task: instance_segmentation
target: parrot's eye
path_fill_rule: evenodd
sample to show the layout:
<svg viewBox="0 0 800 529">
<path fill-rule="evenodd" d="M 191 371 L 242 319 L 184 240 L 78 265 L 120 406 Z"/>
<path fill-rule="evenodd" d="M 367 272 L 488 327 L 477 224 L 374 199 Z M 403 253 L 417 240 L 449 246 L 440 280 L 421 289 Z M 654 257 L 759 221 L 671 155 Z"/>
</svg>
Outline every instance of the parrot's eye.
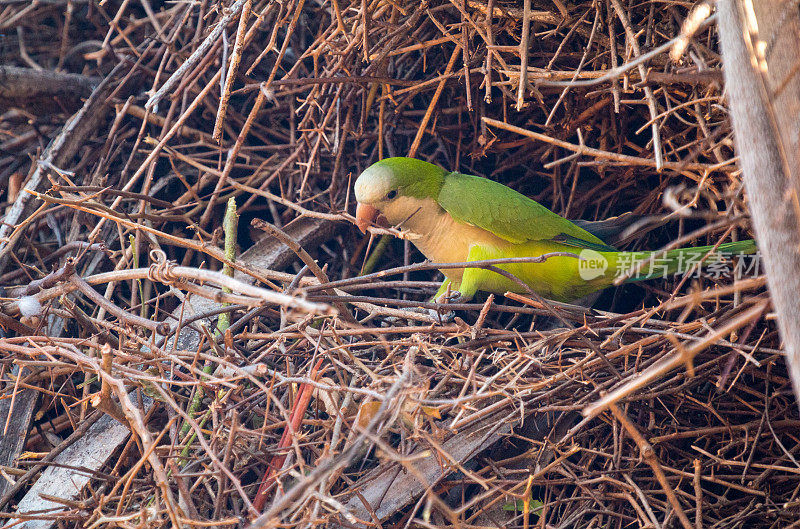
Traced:
<svg viewBox="0 0 800 529">
<path fill-rule="evenodd" d="M 392 190 L 387 193 L 386 197 L 390 200 L 394 199 L 398 195 L 398 191 L 396 190 Z"/>
</svg>

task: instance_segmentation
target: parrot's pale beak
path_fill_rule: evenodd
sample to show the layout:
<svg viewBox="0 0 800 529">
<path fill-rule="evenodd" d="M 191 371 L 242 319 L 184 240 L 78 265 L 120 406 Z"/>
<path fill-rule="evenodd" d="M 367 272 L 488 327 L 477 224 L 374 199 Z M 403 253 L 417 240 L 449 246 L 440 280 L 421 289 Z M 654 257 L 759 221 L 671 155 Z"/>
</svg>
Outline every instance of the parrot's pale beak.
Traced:
<svg viewBox="0 0 800 529">
<path fill-rule="evenodd" d="M 368 227 L 377 219 L 379 212 L 377 209 L 370 205 L 366 204 L 358 203 L 356 211 L 356 224 L 362 233 L 366 233 Z"/>
</svg>

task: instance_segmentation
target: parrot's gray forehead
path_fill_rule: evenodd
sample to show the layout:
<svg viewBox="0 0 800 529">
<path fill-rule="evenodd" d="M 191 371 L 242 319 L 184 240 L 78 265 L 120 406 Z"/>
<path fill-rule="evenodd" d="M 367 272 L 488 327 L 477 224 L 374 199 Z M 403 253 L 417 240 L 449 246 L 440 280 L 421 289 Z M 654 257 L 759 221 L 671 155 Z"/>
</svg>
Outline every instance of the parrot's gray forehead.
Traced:
<svg viewBox="0 0 800 529">
<path fill-rule="evenodd" d="M 356 200 L 361 203 L 370 204 L 382 200 L 394 185 L 394 175 L 391 168 L 380 165 L 372 165 L 361 173 L 355 183 L 354 188 Z"/>
</svg>

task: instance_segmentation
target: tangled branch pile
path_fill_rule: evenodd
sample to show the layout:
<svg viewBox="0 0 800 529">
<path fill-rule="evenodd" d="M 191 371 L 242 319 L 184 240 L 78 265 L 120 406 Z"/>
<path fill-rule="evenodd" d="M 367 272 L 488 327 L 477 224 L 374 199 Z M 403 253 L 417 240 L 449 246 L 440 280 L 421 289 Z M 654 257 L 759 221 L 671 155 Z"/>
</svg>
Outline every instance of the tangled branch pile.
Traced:
<svg viewBox="0 0 800 529">
<path fill-rule="evenodd" d="M 749 236 L 746 210 L 726 112 L 713 18 L 700 22 L 691 40 L 682 31 L 688 2 L 445 0 L 237 0 L 229 2 L 0 1 L 2 64 L 0 71 L 0 197 L 5 214 L 0 230 L 2 404 L 8 430 L 21 432 L 17 445 L 45 460 L 3 460 L 0 503 L 7 519 L 79 527 L 189 525 L 447 527 L 785 527 L 797 518 L 800 471 L 792 397 L 762 273 L 755 265 L 714 275 L 653 281 L 607 291 L 593 309 L 498 296 L 459 306 L 455 323 L 439 324 L 427 314 L 399 310 L 424 304 L 435 289 L 435 271 L 403 266 L 423 258 L 400 240 L 370 241 L 352 228 L 351 179 L 378 158 L 409 155 L 506 183 L 568 218 L 601 219 L 621 213 L 670 215 L 667 225 L 633 239 L 628 248 L 659 248 L 671 242 L 711 244 Z M 240 252 L 234 260 L 222 250 L 223 214 L 230 197 L 238 203 Z M 67 468 L 77 491 L 40 496 L 47 472 Z M 58 459 L 80 444 L 94 464 Z M 96 437 L 122 426 L 118 442 L 98 446 Z M 234 280 L 219 271 L 224 262 L 237 271 Z M 222 312 L 234 323 L 214 330 Z M 675 44 L 684 46 L 678 60 L 667 55 Z M 250 221 L 265 218 L 267 236 Z M 397 267 L 391 275 L 358 274 Z"/>
</svg>

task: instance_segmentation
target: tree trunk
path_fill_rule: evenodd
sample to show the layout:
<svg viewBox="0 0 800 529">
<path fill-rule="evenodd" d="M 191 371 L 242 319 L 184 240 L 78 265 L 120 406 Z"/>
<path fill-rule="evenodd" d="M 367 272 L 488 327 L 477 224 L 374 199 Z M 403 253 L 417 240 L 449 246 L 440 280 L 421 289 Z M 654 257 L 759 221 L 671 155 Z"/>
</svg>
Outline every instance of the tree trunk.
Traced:
<svg viewBox="0 0 800 529">
<path fill-rule="evenodd" d="M 800 15 L 794 0 L 719 0 L 718 5 L 718 23 L 726 84 L 735 135 L 735 140 L 761 256 L 786 353 L 786 358 L 797 401 L 800 396 L 800 198 L 800 63 Z"/>
</svg>

